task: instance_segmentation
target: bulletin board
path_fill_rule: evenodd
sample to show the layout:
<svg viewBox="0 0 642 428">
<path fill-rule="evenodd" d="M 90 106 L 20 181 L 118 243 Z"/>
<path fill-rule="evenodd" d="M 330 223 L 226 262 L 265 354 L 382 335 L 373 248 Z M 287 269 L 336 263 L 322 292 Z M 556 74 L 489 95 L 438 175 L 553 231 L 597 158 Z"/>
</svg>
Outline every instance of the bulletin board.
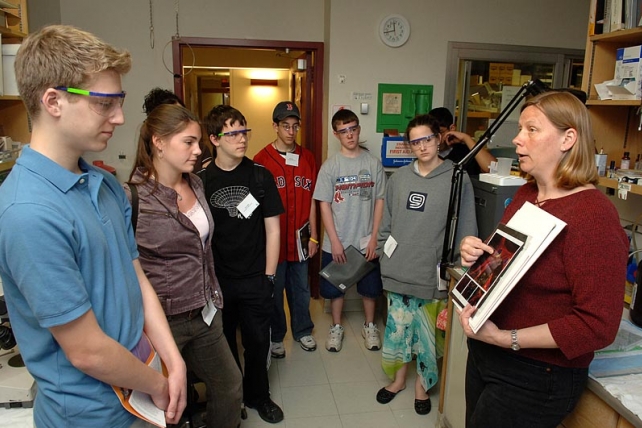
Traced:
<svg viewBox="0 0 642 428">
<path fill-rule="evenodd" d="M 432 109 L 433 85 L 391 84 L 379 83 L 378 88 L 378 103 L 376 131 L 382 133 L 386 129 L 396 129 L 399 133 L 403 133 L 409 121 L 417 115 L 426 113 Z"/>
</svg>

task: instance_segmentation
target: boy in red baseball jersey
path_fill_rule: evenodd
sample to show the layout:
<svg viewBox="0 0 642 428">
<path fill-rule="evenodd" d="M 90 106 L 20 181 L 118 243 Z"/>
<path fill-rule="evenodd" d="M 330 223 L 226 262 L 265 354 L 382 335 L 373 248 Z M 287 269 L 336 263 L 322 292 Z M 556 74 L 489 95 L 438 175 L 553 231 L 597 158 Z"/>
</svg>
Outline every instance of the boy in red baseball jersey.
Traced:
<svg viewBox="0 0 642 428">
<path fill-rule="evenodd" d="M 281 216 L 281 247 L 274 288 L 274 313 L 271 324 L 272 336 L 271 355 L 275 358 L 286 357 L 283 342 L 287 329 L 284 307 L 283 290 L 285 290 L 290 313 L 292 337 L 307 351 L 314 351 L 317 343 L 311 334 L 314 326 L 309 313 L 310 292 L 308 280 L 308 259 L 314 256 L 318 250 L 319 244 L 318 240 L 315 202 L 312 198 L 317 174 L 317 169 L 313 153 L 296 143 L 296 136 L 300 128 L 300 113 L 298 108 L 293 102 L 285 101 L 278 103 L 273 112 L 273 127 L 276 133 L 276 139 L 254 156 L 254 161 L 266 167 L 274 177 L 285 211 Z M 308 242 L 299 240 L 301 235 L 309 238 Z"/>
</svg>

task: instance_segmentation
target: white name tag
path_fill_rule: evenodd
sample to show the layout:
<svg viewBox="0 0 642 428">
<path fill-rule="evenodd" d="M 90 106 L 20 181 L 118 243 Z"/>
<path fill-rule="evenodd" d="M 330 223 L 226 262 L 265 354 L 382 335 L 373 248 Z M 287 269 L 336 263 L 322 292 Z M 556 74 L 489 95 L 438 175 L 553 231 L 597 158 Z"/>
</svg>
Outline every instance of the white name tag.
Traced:
<svg viewBox="0 0 642 428">
<path fill-rule="evenodd" d="M 286 165 L 297 167 L 299 163 L 299 155 L 295 153 L 288 152 L 286 155 L 285 159 Z"/>
<path fill-rule="evenodd" d="M 384 254 L 390 259 L 395 250 L 398 244 L 396 240 L 390 235 L 386 241 L 384 245 Z"/>
<path fill-rule="evenodd" d="M 247 193 L 249 194 L 241 201 L 237 207 L 237 209 L 245 218 L 249 218 L 254 211 L 259 205 L 258 201 L 255 199 L 251 193 Z"/>
<path fill-rule="evenodd" d="M 206 305 L 203 308 L 202 313 L 202 317 L 205 323 L 209 326 L 210 326 L 213 319 L 217 311 L 217 309 L 214 304 L 211 298 L 209 298 Z"/>
</svg>

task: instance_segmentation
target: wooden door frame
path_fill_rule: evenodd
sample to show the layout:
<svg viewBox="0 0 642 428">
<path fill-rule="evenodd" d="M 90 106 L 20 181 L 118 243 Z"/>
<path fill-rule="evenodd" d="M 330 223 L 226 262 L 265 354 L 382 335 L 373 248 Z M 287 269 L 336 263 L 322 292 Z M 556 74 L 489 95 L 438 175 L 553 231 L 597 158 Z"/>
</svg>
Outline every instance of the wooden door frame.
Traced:
<svg viewBox="0 0 642 428">
<path fill-rule="evenodd" d="M 198 47 L 227 47 L 255 49 L 259 48 L 270 49 L 287 49 L 299 51 L 312 51 L 314 55 L 314 61 L 312 65 L 313 79 L 313 98 L 312 103 L 309 107 L 312 114 L 312 131 L 310 135 L 311 141 L 307 141 L 307 146 L 313 153 L 318 166 L 322 165 L 323 141 L 322 115 L 323 111 L 323 88 L 324 44 L 319 42 L 282 41 L 274 40 L 256 40 L 188 37 L 182 37 L 172 42 L 174 83 L 174 93 L 182 94 L 183 80 L 181 66 L 183 61 L 181 48 L 185 46 Z"/>
</svg>

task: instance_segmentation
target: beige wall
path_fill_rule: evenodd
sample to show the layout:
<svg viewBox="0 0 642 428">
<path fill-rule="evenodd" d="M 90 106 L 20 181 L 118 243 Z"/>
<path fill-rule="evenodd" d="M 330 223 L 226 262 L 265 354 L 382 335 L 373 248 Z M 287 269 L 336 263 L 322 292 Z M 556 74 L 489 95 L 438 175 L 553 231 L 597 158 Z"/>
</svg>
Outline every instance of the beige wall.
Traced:
<svg viewBox="0 0 642 428">
<path fill-rule="evenodd" d="M 244 115 L 252 132 L 247 154 L 250 159 L 267 144 L 275 139 L 275 133 L 272 127 L 272 113 L 275 106 L 280 101 L 289 99 L 289 83 L 287 70 L 231 70 L 230 77 L 230 104 L 240 110 Z M 264 79 L 276 79 L 280 82 L 278 87 L 268 86 L 251 86 L 249 80 L 253 78 Z"/>
<path fill-rule="evenodd" d="M 334 104 L 352 104 L 351 92 L 373 93 L 369 116 L 360 116 L 363 127 L 362 136 L 373 151 L 379 152 L 381 134 L 375 133 L 377 83 L 434 84 L 434 106 L 443 104 L 447 42 L 453 41 L 574 48 L 583 50 L 585 45 L 589 0 L 496 0 L 491 2 L 475 0 L 398 0 L 394 2 L 387 0 L 241 0 L 229 3 L 207 0 L 182 0 L 180 4 L 179 29 L 181 36 L 325 42 L 325 84 L 323 116 L 326 122 L 326 136 L 329 128 L 327 119 Z M 141 106 L 144 95 L 152 86 L 173 87 L 173 78 L 162 63 L 171 63 L 171 50 L 164 48 L 176 32 L 175 19 L 175 0 L 154 0 L 155 49 L 150 48 L 149 15 L 149 0 L 59 0 L 61 23 L 76 25 L 93 32 L 113 44 L 130 48 L 134 58 L 134 67 L 124 81 L 128 96 L 125 104 L 126 124 L 118 130 L 106 151 L 97 156 L 117 167 L 121 178 L 128 175 L 136 128 L 143 118 Z M 378 25 L 385 16 L 394 13 L 402 14 L 409 19 L 412 29 L 410 40 L 401 48 L 393 49 L 382 45 L 377 34 Z M 330 133 L 329 153 L 335 152 L 338 145 Z M 118 151 L 127 153 L 127 161 L 117 161 Z M 50 0 L 30 0 L 31 8 Z M 338 74 L 347 76 L 344 85 L 338 82 Z"/>
</svg>

